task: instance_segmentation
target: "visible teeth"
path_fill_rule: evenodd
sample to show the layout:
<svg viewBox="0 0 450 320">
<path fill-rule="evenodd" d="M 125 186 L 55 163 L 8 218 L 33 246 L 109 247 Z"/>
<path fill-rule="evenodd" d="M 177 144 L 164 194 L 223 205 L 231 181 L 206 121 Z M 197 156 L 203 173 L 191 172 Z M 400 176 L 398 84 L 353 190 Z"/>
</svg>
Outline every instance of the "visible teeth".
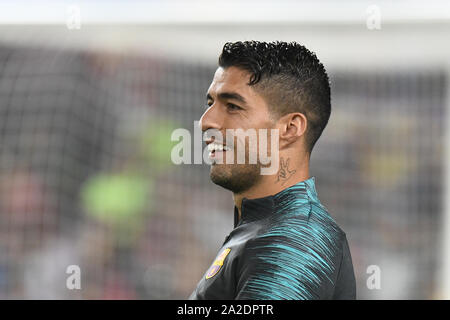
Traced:
<svg viewBox="0 0 450 320">
<path fill-rule="evenodd" d="M 213 142 L 208 145 L 208 151 L 212 152 L 213 151 L 226 151 L 230 149 L 226 146 L 222 145 L 223 144 Z"/>
</svg>

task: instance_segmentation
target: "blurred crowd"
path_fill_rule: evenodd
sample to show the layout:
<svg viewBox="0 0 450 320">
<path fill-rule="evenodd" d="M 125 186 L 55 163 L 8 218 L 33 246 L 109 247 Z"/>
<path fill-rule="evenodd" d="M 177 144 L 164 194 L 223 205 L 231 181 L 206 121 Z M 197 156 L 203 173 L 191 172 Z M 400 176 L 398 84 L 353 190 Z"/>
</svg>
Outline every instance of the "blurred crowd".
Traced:
<svg viewBox="0 0 450 320">
<path fill-rule="evenodd" d="M 178 61 L 142 55 L 99 52 L 83 52 L 44 48 L 11 47 L 0 44 L 0 298 L 81 299 L 186 299 L 213 259 L 220 245 L 233 226 L 232 195 L 209 182 L 207 165 L 173 165 L 170 160 L 171 134 L 175 128 L 193 129 L 192 123 L 202 115 L 205 94 L 216 65 L 191 61 Z M 312 173 L 316 178 L 319 197 L 347 234 L 355 266 L 359 298 L 433 298 L 436 294 L 436 271 L 440 256 L 439 227 L 442 216 L 442 159 L 445 77 L 437 70 L 407 73 L 393 70 L 367 73 L 344 70 L 331 70 L 333 112 L 330 123 L 312 155 Z M 371 291 L 366 286 L 368 265 L 379 265 L 382 273 L 382 290 Z M 69 290 L 66 285 L 67 268 L 75 264 L 81 269 L 81 289 Z"/>
</svg>

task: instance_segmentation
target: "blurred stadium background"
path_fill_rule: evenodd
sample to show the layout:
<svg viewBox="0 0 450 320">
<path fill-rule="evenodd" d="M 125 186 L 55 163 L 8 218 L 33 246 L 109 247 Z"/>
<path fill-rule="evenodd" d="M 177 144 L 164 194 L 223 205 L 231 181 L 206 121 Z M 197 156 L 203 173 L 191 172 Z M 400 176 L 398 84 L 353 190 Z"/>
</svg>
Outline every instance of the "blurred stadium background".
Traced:
<svg viewBox="0 0 450 320">
<path fill-rule="evenodd" d="M 313 153 L 312 171 L 321 200 L 347 234 L 351 248 L 360 299 L 450 299 L 450 253 L 449 140 L 448 123 L 450 61 L 450 5 L 443 1 L 326 1 L 319 4 L 312 1 L 249 1 L 245 3 L 209 1 L 156 1 L 1 2 L 0 7 L 0 299 L 186 299 L 213 259 L 218 248 L 233 226 L 231 194 L 210 183 L 207 165 L 175 165 L 170 162 L 171 134 L 175 128 L 192 129 L 204 110 L 205 96 L 224 42 L 237 40 L 298 41 L 317 53 L 331 77 L 333 111 L 329 125 Z M 81 290 L 66 289 L 66 267 L 75 264 L 81 267 Z M 366 283 L 370 264 L 381 269 L 381 289 L 369 289 Z"/>
</svg>

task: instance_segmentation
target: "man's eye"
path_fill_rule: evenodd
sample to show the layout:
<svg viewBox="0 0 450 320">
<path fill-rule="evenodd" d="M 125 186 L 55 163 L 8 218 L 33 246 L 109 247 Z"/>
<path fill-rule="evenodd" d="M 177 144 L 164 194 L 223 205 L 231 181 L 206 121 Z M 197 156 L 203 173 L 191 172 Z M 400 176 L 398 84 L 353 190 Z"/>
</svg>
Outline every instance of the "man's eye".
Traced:
<svg viewBox="0 0 450 320">
<path fill-rule="evenodd" d="M 227 106 L 228 109 L 231 110 L 241 110 L 242 108 L 234 104 L 230 103 L 228 103 Z"/>
</svg>

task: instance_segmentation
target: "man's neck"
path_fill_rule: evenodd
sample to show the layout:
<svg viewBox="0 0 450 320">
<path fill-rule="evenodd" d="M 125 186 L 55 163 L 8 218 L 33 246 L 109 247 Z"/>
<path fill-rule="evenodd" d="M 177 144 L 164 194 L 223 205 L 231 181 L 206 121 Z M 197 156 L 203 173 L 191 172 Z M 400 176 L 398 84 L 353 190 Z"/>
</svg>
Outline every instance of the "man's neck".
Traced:
<svg viewBox="0 0 450 320">
<path fill-rule="evenodd" d="M 259 182 L 251 188 L 241 193 L 234 193 L 233 196 L 236 208 L 238 208 L 239 218 L 240 220 L 242 203 L 243 198 L 252 199 L 262 198 L 276 194 L 287 188 L 296 184 L 309 178 L 309 162 L 304 160 L 303 165 L 294 164 L 289 158 L 282 158 L 280 160 L 280 168 L 275 175 L 264 175 Z"/>
</svg>

